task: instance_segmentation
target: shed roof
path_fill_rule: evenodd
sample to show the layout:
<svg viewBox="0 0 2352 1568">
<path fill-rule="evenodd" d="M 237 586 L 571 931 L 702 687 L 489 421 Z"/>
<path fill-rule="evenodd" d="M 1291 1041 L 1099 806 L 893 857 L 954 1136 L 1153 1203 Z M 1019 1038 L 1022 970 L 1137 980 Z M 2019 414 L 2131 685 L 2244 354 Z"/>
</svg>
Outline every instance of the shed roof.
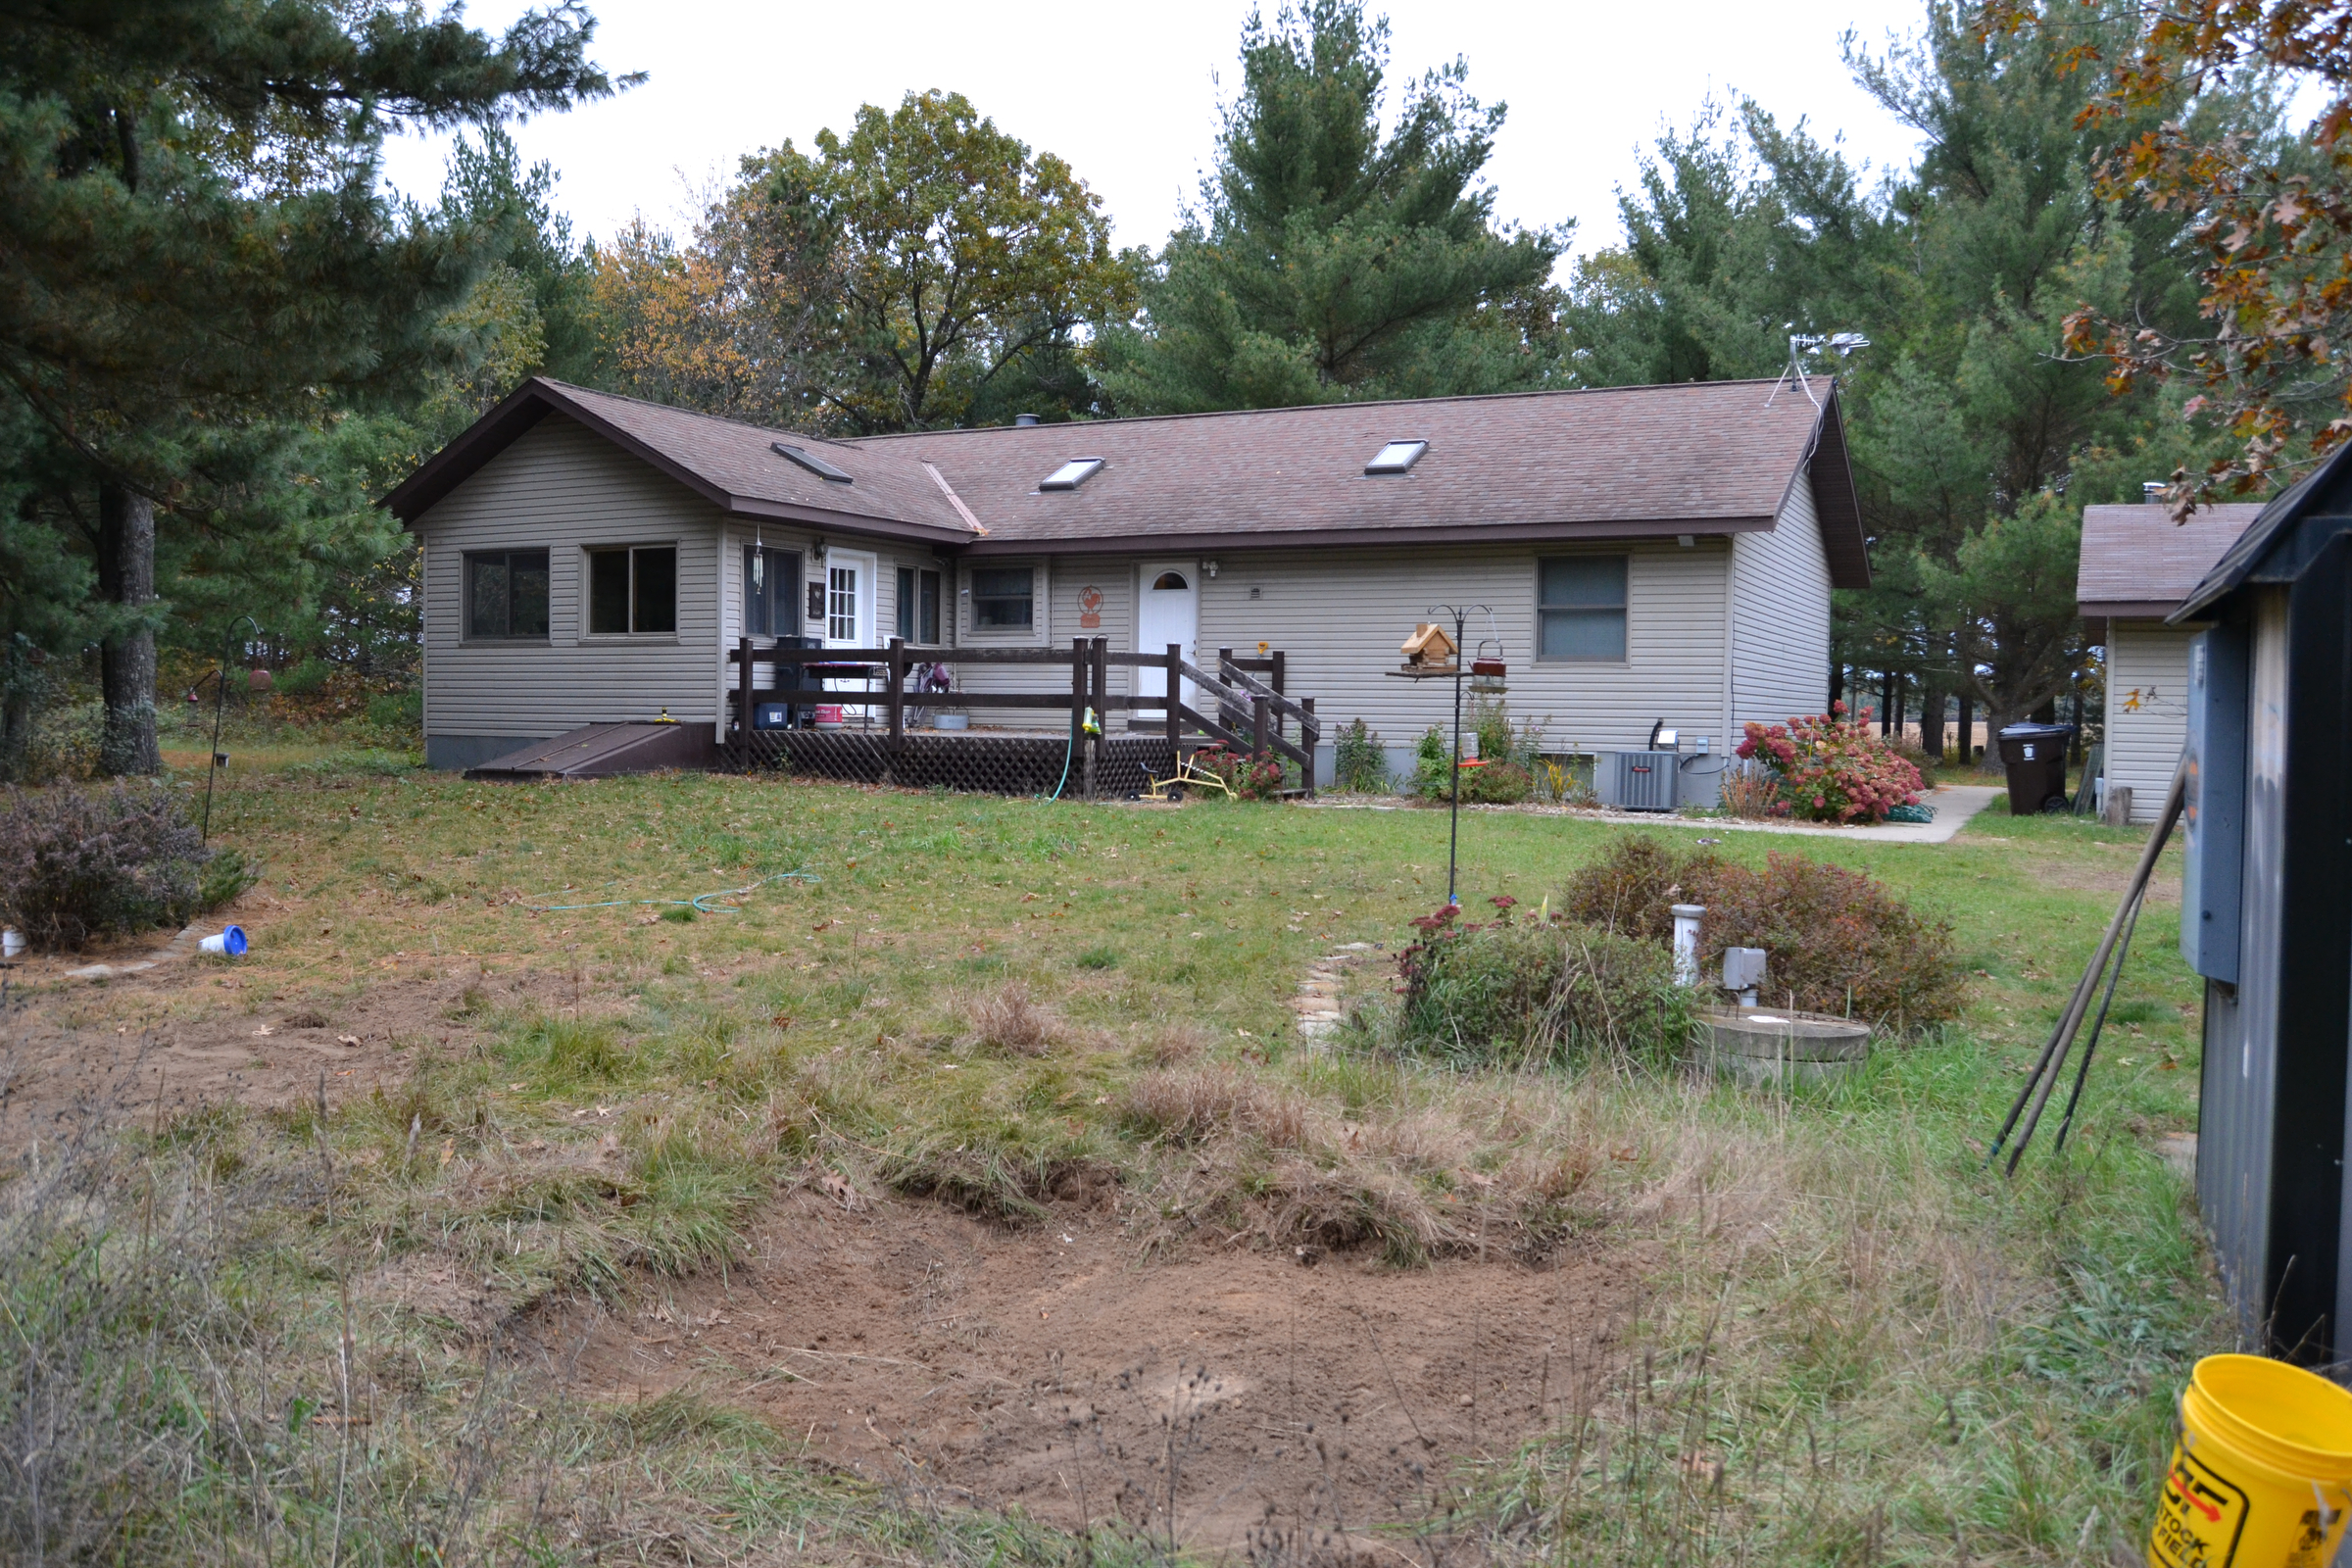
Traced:
<svg viewBox="0 0 2352 1568">
<path fill-rule="evenodd" d="M 2091 505 L 2083 510 L 2077 595 L 2081 613 L 2091 618 L 2131 617 L 2161 618 L 2178 610 L 2200 579 L 2263 511 L 2260 504 L 2223 504 L 2200 509 L 2181 523 L 2174 522 L 2169 507 L 2161 504 Z"/>
<path fill-rule="evenodd" d="M 1225 549 L 1338 544 L 1611 538 L 1771 529 L 1799 474 L 1809 472 L 1834 583 L 1867 586 L 1868 564 L 1834 383 L 1818 403 L 1798 386 L 1747 381 L 1449 398 L 915 433 L 828 442 L 534 377 L 394 490 L 384 504 L 411 522 L 550 412 L 576 419 L 734 514 L 807 522 L 840 531 L 921 538 L 962 554 L 1031 554 L 1111 547 Z M 1405 473 L 1367 475 L 1363 467 L 1386 442 L 1425 439 L 1429 450 Z M 777 440 L 808 447 L 852 475 L 852 483 L 829 481 L 771 450 Z M 1102 458 L 1104 466 L 1071 490 L 1042 491 L 1038 482 L 1076 458 Z"/>
<path fill-rule="evenodd" d="M 2291 583 L 2328 538 L 2352 527 L 2352 445 L 2340 447 L 2317 468 L 2262 506 L 2256 518 L 2202 577 L 2169 618 L 2176 622 L 2197 618 L 2222 599 L 2248 582 Z"/>
</svg>

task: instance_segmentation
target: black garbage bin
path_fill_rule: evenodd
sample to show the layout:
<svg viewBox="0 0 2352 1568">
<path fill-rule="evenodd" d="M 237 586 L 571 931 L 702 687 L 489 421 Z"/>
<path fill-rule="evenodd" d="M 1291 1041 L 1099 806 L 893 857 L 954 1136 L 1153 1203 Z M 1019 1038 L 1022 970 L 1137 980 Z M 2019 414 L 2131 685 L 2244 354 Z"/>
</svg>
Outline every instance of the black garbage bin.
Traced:
<svg viewBox="0 0 2352 1568">
<path fill-rule="evenodd" d="M 2029 723 L 2005 726 L 1997 733 L 2007 775 L 2012 815 L 2034 815 L 2046 809 L 2063 808 L 2067 803 L 2066 786 L 2067 752 L 2074 728 L 2069 725 Z"/>
</svg>

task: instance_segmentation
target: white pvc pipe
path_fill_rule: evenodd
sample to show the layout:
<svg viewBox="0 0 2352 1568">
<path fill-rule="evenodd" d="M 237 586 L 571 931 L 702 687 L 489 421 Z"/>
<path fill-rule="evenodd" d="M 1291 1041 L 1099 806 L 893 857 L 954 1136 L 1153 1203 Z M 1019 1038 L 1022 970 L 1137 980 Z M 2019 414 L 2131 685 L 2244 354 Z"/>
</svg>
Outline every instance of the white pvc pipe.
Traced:
<svg viewBox="0 0 2352 1568">
<path fill-rule="evenodd" d="M 1691 987 L 1697 985 L 1699 976 L 1698 954 L 1701 919 L 1705 911 L 1703 906 L 1678 904 L 1671 906 L 1674 923 L 1673 945 L 1675 981 L 1679 986 Z"/>
</svg>

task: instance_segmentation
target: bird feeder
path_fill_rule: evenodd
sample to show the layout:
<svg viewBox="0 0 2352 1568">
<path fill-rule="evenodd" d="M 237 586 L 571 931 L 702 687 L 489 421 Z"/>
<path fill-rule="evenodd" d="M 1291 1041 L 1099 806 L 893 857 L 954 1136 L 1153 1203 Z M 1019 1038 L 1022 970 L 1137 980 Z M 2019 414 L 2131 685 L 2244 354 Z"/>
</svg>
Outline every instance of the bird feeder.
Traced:
<svg viewBox="0 0 2352 1568">
<path fill-rule="evenodd" d="M 273 687 L 273 673 L 266 666 L 257 666 L 250 669 L 248 676 L 248 689 L 254 693 L 269 693 Z"/>
<path fill-rule="evenodd" d="M 1506 664 L 1500 656 L 1501 650 L 1499 642 L 1482 642 L 1471 665 L 1470 688 L 1472 692 L 1485 695 L 1500 695 L 1505 692 Z M 1491 656 L 1487 651 L 1491 645 L 1494 651 Z"/>
<path fill-rule="evenodd" d="M 1416 674 L 1450 675 L 1456 673 L 1456 644 L 1443 627 L 1432 622 L 1420 624 L 1400 647 L 1405 670 Z"/>
</svg>

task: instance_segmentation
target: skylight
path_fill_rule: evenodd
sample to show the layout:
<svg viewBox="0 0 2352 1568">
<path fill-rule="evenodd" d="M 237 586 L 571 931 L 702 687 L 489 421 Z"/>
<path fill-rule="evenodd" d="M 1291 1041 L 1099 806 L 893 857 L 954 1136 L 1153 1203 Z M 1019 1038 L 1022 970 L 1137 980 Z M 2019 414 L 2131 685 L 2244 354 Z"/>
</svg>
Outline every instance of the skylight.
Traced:
<svg viewBox="0 0 2352 1568">
<path fill-rule="evenodd" d="M 1399 474 L 1409 471 L 1426 451 L 1429 444 L 1426 440 L 1400 440 L 1388 442 L 1365 466 L 1364 472 L 1369 475 Z"/>
<path fill-rule="evenodd" d="M 853 475 L 803 448 L 775 441 L 770 447 L 774 452 L 799 466 L 830 482 L 849 484 L 854 482 Z"/>
<path fill-rule="evenodd" d="M 1068 461 L 1048 477 L 1040 482 L 1040 491 L 1074 490 L 1104 466 L 1104 460 L 1099 457 L 1087 457 Z"/>
</svg>

